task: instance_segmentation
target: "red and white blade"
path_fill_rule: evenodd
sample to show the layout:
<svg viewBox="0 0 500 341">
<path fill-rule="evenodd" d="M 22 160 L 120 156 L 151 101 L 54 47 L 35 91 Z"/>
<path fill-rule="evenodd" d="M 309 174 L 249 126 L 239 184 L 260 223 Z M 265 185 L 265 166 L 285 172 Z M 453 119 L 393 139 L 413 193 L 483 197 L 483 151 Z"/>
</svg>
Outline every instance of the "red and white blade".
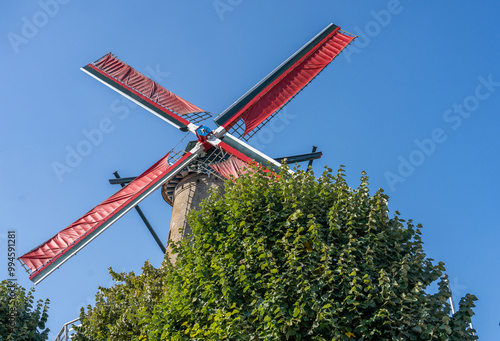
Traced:
<svg viewBox="0 0 500 341">
<path fill-rule="evenodd" d="M 230 176 L 236 177 L 249 171 L 249 165 L 256 163 L 264 167 L 270 167 L 275 172 L 279 172 L 280 163 L 258 150 L 228 133 L 216 141 L 215 146 L 231 156 L 224 161 L 207 165 L 226 178 Z"/>
<path fill-rule="evenodd" d="M 338 26 L 331 24 L 321 32 L 239 99 L 215 119 L 216 124 L 228 130 L 240 120 L 244 121 L 245 129 L 241 136 L 246 135 L 284 106 L 317 76 L 355 37 L 342 32 Z"/>
<path fill-rule="evenodd" d="M 90 242 L 103 232 L 121 217 L 164 183 L 172 178 L 195 159 L 201 150 L 198 146 L 191 151 L 187 153 L 171 166 L 168 161 L 170 153 L 166 155 L 146 171 L 126 186 L 73 223 L 42 244 L 18 258 L 29 270 L 31 280 L 37 284 Z"/>
<path fill-rule="evenodd" d="M 95 62 L 82 67 L 82 70 L 119 93 L 135 102 L 154 114 L 183 131 L 187 131 L 189 126 L 195 127 L 189 120 L 190 116 L 212 116 L 200 108 L 168 90 L 149 78 L 140 73 L 110 53 L 109 53 Z"/>
</svg>

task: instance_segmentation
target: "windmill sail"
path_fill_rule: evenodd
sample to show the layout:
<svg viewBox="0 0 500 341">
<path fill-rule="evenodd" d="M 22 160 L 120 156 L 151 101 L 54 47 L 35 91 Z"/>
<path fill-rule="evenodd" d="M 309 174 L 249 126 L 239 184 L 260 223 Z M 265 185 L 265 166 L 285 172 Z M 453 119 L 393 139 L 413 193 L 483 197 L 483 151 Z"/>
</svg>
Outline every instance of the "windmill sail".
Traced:
<svg viewBox="0 0 500 341">
<path fill-rule="evenodd" d="M 215 119 L 216 123 L 228 130 L 240 120 L 244 121 L 245 129 L 241 135 L 246 135 L 285 105 L 313 79 L 355 38 L 340 31 L 340 27 L 331 24 L 282 64 Z"/>
<path fill-rule="evenodd" d="M 187 165 L 193 161 L 201 149 L 196 147 L 172 165 L 168 163 L 169 153 L 138 177 L 126 186 L 73 223 L 39 246 L 18 258 L 29 270 L 31 280 L 37 284 L 77 252 L 103 232 L 117 220 L 165 182 L 172 178 Z"/>
<path fill-rule="evenodd" d="M 281 165 L 279 162 L 242 141 L 236 138 L 227 132 L 225 135 L 217 145 L 217 148 L 230 155 L 230 157 L 220 162 L 208 164 L 208 166 L 227 179 L 231 176 L 237 177 L 252 170 L 249 168 L 251 164 L 259 164 L 263 167 L 269 167 L 274 172 L 278 172 Z"/>
<path fill-rule="evenodd" d="M 111 54 L 109 53 L 97 61 L 83 67 L 82 70 L 143 107 L 181 130 L 186 131 L 191 121 L 195 123 L 212 116 L 195 105 L 180 97 L 171 92 L 149 78 L 143 75 Z"/>
<path fill-rule="evenodd" d="M 258 163 L 265 167 L 269 167 L 278 173 L 280 165 L 277 161 L 242 141 L 234 137 L 228 133 L 226 134 L 216 146 L 232 156 L 228 159 L 226 163 L 210 165 L 211 167 L 225 177 L 229 175 L 233 175 L 237 177 L 244 169 L 246 165 L 257 162 Z"/>
<path fill-rule="evenodd" d="M 216 163 L 207 165 L 225 178 L 230 178 L 228 177 L 233 176 L 236 178 L 243 174 L 247 173 L 249 170 L 249 164 L 245 162 L 234 156 L 231 156 L 226 160 Z"/>
</svg>

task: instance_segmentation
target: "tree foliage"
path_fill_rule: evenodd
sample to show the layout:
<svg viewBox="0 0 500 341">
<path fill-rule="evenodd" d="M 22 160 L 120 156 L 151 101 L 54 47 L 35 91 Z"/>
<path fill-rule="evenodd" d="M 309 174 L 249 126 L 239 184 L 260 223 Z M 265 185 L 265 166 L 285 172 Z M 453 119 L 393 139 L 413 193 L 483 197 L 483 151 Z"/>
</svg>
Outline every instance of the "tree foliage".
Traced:
<svg viewBox="0 0 500 341">
<path fill-rule="evenodd" d="M 143 273 L 137 277 L 134 272 L 126 273 L 117 273 L 110 269 L 110 273 L 113 279 L 119 283 L 110 288 L 99 287 L 99 291 L 96 295 L 95 307 L 88 306 L 87 314 L 82 307 L 80 319 L 83 327 L 75 327 L 78 332 L 74 340 L 86 341 L 107 340 L 147 340 L 143 337 L 146 333 L 147 321 L 151 318 L 151 314 L 163 295 L 164 289 L 168 286 L 167 279 L 167 267 L 155 268 L 147 261 L 142 269 Z"/>
<path fill-rule="evenodd" d="M 452 317 L 448 300 L 450 295 L 443 277 L 444 263 L 435 263 L 424 254 L 420 226 L 401 219 L 398 211 L 390 218 L 387 197 L 381 189 L 373 195 L 369 195 L 368 178 L 363 173 L 358 189 L 350 189 L 341 168 L 336 175 L 327 169 L 320 178 L 302 171 L 291 174 L 284 169 L 279 175 L 259 170 L 226 183 L 225 194 L 215 193 L 202 203 L 200 210 L 190 213 L 190 223 L 194 236 L 190 241 L 184 240 L 174 248 L 178 255 L 175 267 L 166 260 L 159 270 L 146 264 L 142 275 L 112 274 L 121 283 L 110 289 L 99 289 L 96 306 L 82 312 L 82 326 L 79 332 L 79 340 L 350 340 L 473 340 L 477 338 L 469 326 L 476 297 L 467 294 L 460 303 L 460 308 Z M 439 289 L 435 294 L 425 290 L 437 280 Z"/>
<path fill-rule="evenodd" d="M 0 283 L 0 341 L 38 341 L 47 340 L 49 329 L 45 327 L 48 317 L 48 313 L 49 299 L 37 301 L 35 307 L 34 292 L 34 287 L 27 292 L 23 287 L 14 282 L 5 280 Z"/>
</svg>

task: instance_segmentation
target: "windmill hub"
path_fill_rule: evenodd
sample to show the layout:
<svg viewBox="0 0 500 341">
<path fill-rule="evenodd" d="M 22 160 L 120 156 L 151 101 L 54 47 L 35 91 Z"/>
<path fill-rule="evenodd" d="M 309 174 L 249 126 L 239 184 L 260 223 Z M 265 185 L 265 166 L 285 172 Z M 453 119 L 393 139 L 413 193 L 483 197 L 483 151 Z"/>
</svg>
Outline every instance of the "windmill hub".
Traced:
<svg viewBox="0 0 500 341">
<path fill-rule="evenodd" d="M 211 133 L 211 129 L 209 127 L 201 125 L 196 131 L 197 135 L 202 136 L 206 136 L 210 134 Z"/>
<path fill-rule="evenodd" d="M 195 131 L 195 133 L 198 139 L 198 141 L 203 147 L 205 151 L 206 151 L 210 150 L 215 142 L 216 138 L 214 134 L 209 127 L 203 125 L 198 127 Z"/>
</svg>

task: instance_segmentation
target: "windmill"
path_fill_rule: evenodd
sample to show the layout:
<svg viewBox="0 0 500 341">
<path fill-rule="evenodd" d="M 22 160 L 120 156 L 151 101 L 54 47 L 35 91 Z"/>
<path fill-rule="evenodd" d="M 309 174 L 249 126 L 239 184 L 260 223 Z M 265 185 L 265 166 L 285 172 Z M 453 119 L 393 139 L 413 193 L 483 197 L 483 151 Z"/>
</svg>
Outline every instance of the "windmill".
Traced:
<svg viewBox="0 0 500 341">
<path fill-rule="evenodd" d="M 166 201 L 175 204 L 179 201 L 175 197 L 180 185 L 188 182 L 201 183 L 213 188 L 214 181 L 244 172 L 249 163 L 257 163 L 277 170 L 281 164 L 245 142 L 272 118 L 331 62 L 355 37 L 331 23 L 323 30 L 223 112 L 214 119 L 217 128 L 213 130 L 199 123 L 212 116 L 207 112 L 174 94 L 132 68 L 110 53 L 94 62 L 83 67 L 83 71 L 180 130 L 193 133 L 197 139 L 180 152 L 170 151 L 156 163 L 109 198 L 48 240 L 20 257 L 20 261 L 30 275 L 30 280 L 37 284 L 59 267 L 155 190 L 163 187 L 162 194 Z M 186 222 L 181 221 L 180 227 L 172 226 L 172 218 L 169 241 L 182 238 L 186 232 L 181 231 Z M 183 203 L 193 206 L 197 203 L 187 196 Z"/>
</svg>

